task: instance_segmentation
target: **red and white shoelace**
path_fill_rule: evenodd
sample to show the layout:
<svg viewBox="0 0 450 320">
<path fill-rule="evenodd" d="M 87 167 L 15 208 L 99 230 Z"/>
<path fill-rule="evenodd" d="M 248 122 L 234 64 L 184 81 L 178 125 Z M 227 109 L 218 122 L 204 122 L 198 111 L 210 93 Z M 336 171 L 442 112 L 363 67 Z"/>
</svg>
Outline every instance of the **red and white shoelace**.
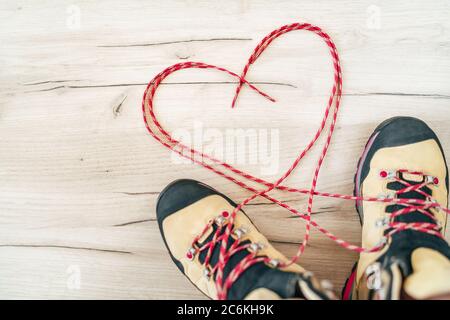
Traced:
<svg viewBox="0 0 450 320">
<path fill-rule="evenodd" d="M 221 67 L 199 62 L 184 62 L 175 64 L 163 70 L 152 79 L 144 92 L 142 106 L 145 125 L 151 135 L 159 142 L 172 151 L 231 181 L 241 187 L 253 193 L 243 201 L 227 217 L 222 235 L 215 234 L 211 243 L 208 247 L 207 264 L 209 275 L 214 274 L 219 299 L 226 299 L 229 288 L 243 272 L 256 263 L 263 262 L 273 264 L 268 257 L 260 257 L 253 253 L 247 256 L 224 278 L 223 271 L 231 256 L 237 252 L 249 248 L 238 245 L 238 241 L 233 244 L 232 248 L 228 248 L 228 242 L 232 233 L 234 220 L 238 211 L 250 202 L 259 196 L 263 197 L 296 215 L 305 221 L 305 234 L 296 254 L 286 263 L 278 263 L 277 267 L 285 267 L 296 262 L 304 251 L 310 237 L 310 229 L 313 227 L 344 248 L 358 252 L 374 252 L 379 250 L 384 246 L 384 242 L 372 248 L 364 248 L 350 243 L 338 237 L 321 226 L 311 219 L 314 197 L 319 196 L 343 199 L 347 200 L 381 202 L 405 205 L 401 214 L 415 211 L 426 212 L 430 207 L 450 213 L 448 209 L 442 207 L 427 196 L 426 200 L 378 197 L 362 197 L 316 191 L 318 176 L 329 146 L 334 131 L 342 93 L 342 76 L 338 53 L 336 47 L 328 34 L 318 27 L 305 23 L 294 23 L 277 28 L 261 40 L 252 53 L 240 75 Z M 313 138 L 299 154 L 287 171 L 275 182 L 270 182 L 252 175 L 190 147 L 173 138 L 170 133 L 165 130 L 155 116 L 153 100 L 157 89 L 163 80 L 171 74 L 180 70 L 193 68 L 206 69 L 212 69 L 223 72 L 235 78 L 239 81 L 232 103 L 233 108 L 244 84 L 272 102 L 276 100 L 249 83 L 245 78 L 250 67 L 273 41 L 280 36 L 295 30 L 304 30 L 312 32 L 321 37 L 328 47 L 332 58 L 334 73 L 334 81 L 321 123 Z M 290 187 L 282 184 L 285 179 L 296 169 L 324 131 L 326 131 L 326 139 L 317 162 L 310 188 L 304 189 Z M 267 194 L 274 189 L 308 195 L 308 203 L 306 212 L 300 212 L 282 201 Z M 388 235 L 407 229 L 430 233 L 442 237 L 436 227 L 426 223 L 391 223 L 391 230 Z M 218 261 L 214 268 L 208 267 L 213 248 L 220 242 L 220 252 Z M 255 183 L 261 186 L 260 191 L 249 184 Z M 407 187 L 418 191 L 420 187 L 412 185 Z M 211 226 L 212 222 L 205 227 L 204 234 Z M 189 251 L 193 254 L 197 253 L 200 248 Z M 194 239 L 193 246 L 199 238 Z"/>
<path fill-rule="evenodd" d="M 412 171 L 405 169 L 401 169 L 397 170 L 382 170 L 378 173 L 381 179 L 386 179 L 391 182 L 398 182 L 402 187 L 401 189 L 394 191 L 385 197 L 389 199 L 394 199 L 405 193 L 415 192 L 424 197 L 426 204 L 413 203 L 403 206 L 399 209 L 387 214 L 386 218 L 378 221 L 377 224 L 380 227 L 384 227 L 389 230 L 383 239 L 385 243 L 389 237 L 398 232 L 405 230 L 414 230 L 430 234 L 438 237 L 444 239 L 444 237 L 441 232 L 442 227 L 435 215 L 431 214 L 429 210 L 433 208 L 438 209 L 440 208 L 432 205 L 436 203 L 432 197 L 432 191 L 428 194 L 424 189 L 425 187 L 432 186 L 436 186 L 440 183 L 439 178 L 433 176 L 427 175 L 422 172 Z M 412 223 L 398 222 L 394 221 L 394 219 L 400 216 L 416 212 L 417 212 L 431 219 L 432 223 L 424 222 L 410 222 Z M 405 179 L 401 178 L 404 174 L 415 176 L 422 179 L 422 181 L 417 183 L 412 184 Z"/>
</svg>

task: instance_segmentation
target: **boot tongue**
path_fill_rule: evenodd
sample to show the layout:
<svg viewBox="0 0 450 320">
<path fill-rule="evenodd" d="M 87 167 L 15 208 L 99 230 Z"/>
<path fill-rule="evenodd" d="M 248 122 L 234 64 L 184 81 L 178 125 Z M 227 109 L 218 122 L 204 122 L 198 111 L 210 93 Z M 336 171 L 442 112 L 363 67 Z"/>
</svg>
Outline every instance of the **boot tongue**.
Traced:
<svg viewBox="0 0 450 320">
<path fill-rule="evenodd" d="M 296 287 L 297 279 L 299 275 L 295 273 L 285 272 L 269 267 L 264 262 L 259 262 L 250 267 L 242 273 L 231 287 L 228 293 L 228 299 L 242 299 L 254 296 L 260 299 L 264 297 L 269 298 L 276 296 L 283 298 L 288 298 L 295 297 L 297 292 Z M 247 250 L 242 250 L 232 255 L 231 255 L 223 270 L 223 278 L 226 279 L 230 273 L 244 258 L 251 253 Z M 218 241 L 213 249 L 210 261 L 210 266 L 213 267 L 218 263 L 220 252 L 221 241 Z M 213 230 L 203 243 L 200 243 L 200 247 L 212 240 L 217 230 L 218 226 L 213 224 Z M 199 254 L 199 262 L 204 263 L 207 253 L 206 249 Z M 230 236 L 227 243 L 227 250 L 236 240 Z M 248 244 L 251 241 L 245 240 L 238 245 Z M 223 226 L 220 235 L 225 232 L 226 226 Z"/>
<path fill-rule="evenodd" d="M 394 222 L 412 223 L 416 222 L 437 223 L 433 219 L 425 215 L 418 211 L 413 211 L 413 212 L 395 217 Z M 401 193 L 396 196 L 401 199 L 413 199 L 426 200 L 426 197 L 422 194 L 416 191 L 409 191 L 411 192 Z M 394 182 L 389 182 L 386 187 L 390 190 L 397 191 L 402 189 L 406 186 L 401 183 L 396 181 Z M 388 205 L 386 208 L 386 212 L 393 213 L 404 208 L 404 205 L 395 204 L 393 205 Z M 431 196 L 432 192 L 430 188 L 425 186 L 421 188 L 422 191 Z M 407 180 L 404 176 L 404 181 L 414 185 L 421 183 L 421 181 Z"/>
<path fill-rule="evenodd" d="M 231 287 L 228 293 L 228 299 L 237 300 L 244 299 L 276 299 L 276 297 L 284 299 L 292 298 L 313 299 L 328 299 L 329 297 L 312 276 L 293 272 L 283 271 L 277 268 L 268 267 L 264 262 L 259 262 L 250 267 L 241 274 Z M 244 258 L 251 253 L 247 250 L 242 250 L 231 256 L 224 268 L 223 272 L 225 280 L 230 273 Z M 210 266 L 213 267 L 218 263 L 220 252 L 221 240 L 214 247 L 210 261 Z M 203 242 L 199 244 L 200 247 L 211 241 L 218 227 L 215 224 L 211 233 Z M 203 250 L 199 255 L 199 261 L 204 264 L 208 250 Z M 230 236 L 227 243 L 228 250 L 236 240 Z M 247 239 L 239 243 L 239 245 L 250 243 Z M 224 234 L 226 226 L 225 225 L 219 234 Z"/>
<path fill-rule="evenodd" d="M 236 266 L 240 261 L 250 254 L 250 252 L 246 250 L 242 250 L 231 256 L 228 262 L 225 266 L 223 272 L 224 280 L 229 274 Z M 221 241 L 218 241 L 215 245 L 213 249 L 209 263 L 211 267 L 215 267 L 219 260 Z M 212 241 L 215 233 L 217 232 L 218 227 L 215 223 L 212 228 L 213 229 L 211 233 L 203 242 L 199 244 L 199 248 Z M 209 250 L 203 250 L 199 256 L 199 261 L 203 264 L 205 261 L 208 251 Z M 230 235 L 227 242 L 227 248 L 228 250 L 236 240 Z M 219 236 L 224 234 L 227 226 L 223 226 L 220 232 Z M 246 240 L 240 242 L 240 245 L 248 244 L 250 241 Z"/>
</svg>

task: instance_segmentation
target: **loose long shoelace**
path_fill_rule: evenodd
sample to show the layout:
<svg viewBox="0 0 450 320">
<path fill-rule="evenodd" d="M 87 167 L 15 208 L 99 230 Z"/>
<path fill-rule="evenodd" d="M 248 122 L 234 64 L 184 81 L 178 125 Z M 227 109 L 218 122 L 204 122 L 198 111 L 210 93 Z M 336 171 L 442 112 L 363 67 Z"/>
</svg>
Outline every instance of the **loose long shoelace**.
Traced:
<svg viewBox="0 0 450 320">
<path fill-rule="evenodd" d="M 426 200 L 389 197 L 364 197 L 316 191 L 318 176 L 331 141 L 335 127 L 342 91 L 342 79 L 340 63 L 336 47 L 328 34 L 318 27 L 305 23 L 294 23 L 275 30 L 262 39 L 253 52 L 240 75 L 221 67 L 199 62 L 184 62 L 175 64 L 165 69 L 154 77 L 148 85 L 144 93 L 142 106 L 145 125 L 152 137 L 169 149 L 183 157 L 188 159 L 225 178 L 253 194 L 240 203 L 227 217 L 227 221 L 217 229 L 216 233 L 208 246 L 203 248 L 197 248 L 189 253 L 194 254 L 202 250 L 208 250 L 206 266 L 209 266 L 210 258 L 214 246 L 220 243 L 220 249 L 218 261 L 215 266 L 208 271 L 210 276 L 214 273 L 218 299 L 226 299 L 228 291 L 237 278 L 247 269 L 256 263 L 263 262 L 273 264 L 269 258 L 258 256 L 255 252 L 247 256 L 224 278 L 224 269 L 231 256 L 241 250 L 248 249 L 247 245 L 239 246 L 237 239 L 230 250 L 229 245 L 229 240 L 232 234 L 235 219 L 237 212 L 254 199 L 261 196 L 287 210 L 305 221 L 305 234 L 296 254 L 287 262 L 274 265 L 283 268 L 295 263 L 303 253 L 310 237 L 310 229 L 313 227 L 344 248 L 361 253 L 366 252 L 374 252 L 383 248 L 386 240 L 371 248 L 364 248 L 350 243 L 338 237 L 321 226 L 311 218 L 314 197 L 318 196 L 357 201 L 381 202 L 404 205 L 403 214 L 418 210 L 425 212 L 432 208 L 449 213 L 448 209 L 442 207 L 427 195 Z M 153 102 L 156 91 L 163 80 L 171 74 L 180 70 L 193 68 L 218 70 L 236 78 L 239 82 L 232 103 L 234 108 L 241 89 L 245 85 L 271 101 L 276 100 L 260 90 L 245 79 L 250 67 L 273 41 L 280 36 L 293 30 L 304 30 L 312 32 L 321 37 L 328 47 L 332 58 L 334 73 L 334 81 L 321 123 L 314 136 L 308 144 L 299 154 L 287 171 L 277 180 L 273 183 L 249 174 L 200 151 L 194 149 L 173 138 L 170 133 L 165 130 L 155 116 Z M 302 160 L 324 132 L 326 132 L 326 139 L 315 168 L 310 188 L 305 189 L 290 187 L 282 184 L 285 179 L 296 169 Z M 308 195 L 307 208 L 306 212 L 301 212 L 282 201 L 267 194 L 274 189 L 301 194 Z M 441 236 L 435 225 L 432 226 L 428 223 L 392 223 L 388 236 L 407 229 L 419 231 Z M 208 231 L 214 222 L 210 222 L 204 229 L 203 234 Z M 406 185 L 406 188 L 422 189 L 418 186 Z M 250 185 L 252 183 L 261 186 L 260 190 Z M 200 236 L 194 239 L 193 246 L 197 242 Z"/>
</svg>

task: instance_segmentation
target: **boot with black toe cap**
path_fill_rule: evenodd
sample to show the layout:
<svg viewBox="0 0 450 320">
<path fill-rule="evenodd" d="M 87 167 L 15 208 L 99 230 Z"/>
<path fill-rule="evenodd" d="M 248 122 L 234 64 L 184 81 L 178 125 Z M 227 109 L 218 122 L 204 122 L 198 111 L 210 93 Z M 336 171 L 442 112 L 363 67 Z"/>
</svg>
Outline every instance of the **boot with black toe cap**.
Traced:
<svg viewBox="0 0 450 320">
<path fill-rule="evenodd" d="M 444 237 L 447 218 L 448 192 L 448 171 L 442 147 L 435 133 L 421 120 L 409 117 L 397 117 L 385 121 L 377 127 L 368 142 L 359 163 L 355 179 L 355 195 L 362 197 L 371 197 L 394 199 L 400 202 L 357 201 L 357 209 L 362 225 L 362 247 L 371 248 L 382 245 L 382 249 L 372 253 L 362 253 L 343 291 L 343 299 L 450 299 L 450 248 Z"/>
<path fill-rule="evenodd" d="M 331 289 L 297 264 L 280 267 L 289 260 L 273 247 L 265 237 L 261 234 L 241 209 L 232 220 L 231 215 L 237 205 L 227 197 L 205 184 L 192 180 L 179 180 L 172 183 L 162 191 L 157 204 L 157 218 L 162 236 L 172 259 L 181 272 L 201 291 L 211 299 L 328 299 L 333 297 Z M 226 234 L 229 234 L 227 241 L 221 241 Z M 219 291 L 217 281 L 222 284 Z"/>
</svg>

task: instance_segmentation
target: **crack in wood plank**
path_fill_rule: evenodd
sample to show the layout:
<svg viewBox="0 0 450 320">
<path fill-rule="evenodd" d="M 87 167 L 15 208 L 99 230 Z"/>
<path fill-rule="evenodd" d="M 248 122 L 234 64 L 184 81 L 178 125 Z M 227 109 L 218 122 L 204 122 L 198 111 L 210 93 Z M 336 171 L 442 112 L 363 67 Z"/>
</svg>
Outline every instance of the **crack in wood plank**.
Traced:
<svg viewBox="0 0 450 320">
<path fill-rule="evenodd" d="M 425 97 L 441 99 L 450 99 L 450 95 L 438 94 L 433 94 L 413 93 L 412 93 L 390 92 L 370 92 L 366 93 L 347 93 L 342 95 L 345 96 L 395 96 L 416 97 Z"/>
<path fill-rule="evenodd" d="M 73 80 L 51 80 L 36 82 L 23 83 L 22 85 L 25 86 L 41 85 L 44 84 L 61 83 L 68 82 L 78 82 L 82 80 L 77 80 L 71 79 Z"/>
<path fill-rule="evenodd" d="M 134 196 L 145 195 L 158 195 L 161 193 L 159 192 L 155 192 L 149 191 L 151 192 L 115 192 L 117 193 Z M 339 208 L 329 207 L 320 207 L 318 211 L 314 211 L 313 214 L 336 212 L 340 209 Z M 252 202 L 245 205 L 248 206 L 274 206 L 278 204 L 271 202 Z M 303 200 L 301 199 L 286 199 L 288 200 L 283 200 L 283 203 L 287 203 L 300 202 Z M 289 218 L 297 218 L 299 217 L 293 215 L 288 217 Z M 149 221 L 151 220 L 146 220 Z"/>
<path fill-rule="evenodd" d="M 408 97 L 419 97 L 437 99 L 450 99 L 450 95 L 442 94 L 436 94 L 432 93 L 428 94 L 422 93 L 413 93 L 391 92 L 369 92 L 365 93 L 343 93 L 342 96 L 385 96 Z M 62 85 L 45 89 L 26 91 L 23 93 L 52 91 L 60 89 L 81 89 L 100 88 L 117 87 L 140 86 L 149 85 L 146 81 L 145 83 L 126 83 L 110 84 L 88 85 Z M 237 85 L 239 82 L 231 81 L 196 81 L 194 82 L 169 82 L 161 83 L 160 86 L 175 85 L 206 85 Z M 282 86 L 294 88 L 298 88 L 297 86 L 289 83 L 262 81 L 249 82 L 254 85 L 267 85 Z M 45 81 L 23 84 L 23 86 L 31 86 L 52 83 L 60 83 L 74 81 L 81 81 L 79 80 L 48 80 L 50 81 Z"/>
<path fill-rule="evenodd" d="M 242 38 L 233 37 L 229 38 L 220 38 L 198 39 L 181 40 L 169 41 L 162 42 L 146 43 L 137 44 L 107 45 L 100 45 L 96 47 L 105 48 L 113 48 L 134 47 L 144 47 L 151 46 L 166 45 L 183 43 L 202 42 L 207 42 L 228 41 L 250 41 L 254 39 L 250 38 Z"/>
<path fill-rule="evenodd" d="M 248 206 L 262 206 L 266 205 L 268 206 L 279 205 L 273 202 L 252 202 L 245 205 Z M 299 199 L 288 199 L 286 200 L 282 200 L 283 203 L 289 203 L 301 201 L 303 200 Z"/>
<path fill-rule="evenodd" d="M 116 117 L 120 114 L 121 110 L 121 108 L 123 104 L 127 97 L 127 95 L 125 95 L 119 104 L 114 108 L 113 107 L 113 111 L 114 117 Z"/>
<path fill-rule="evenodd" d="M 139 86 L 145 86 L 149 83 L 122 83 L 120 84 L 114 84 L 92 85 L 64 85 L 43 89 L 37 90 L 25 91 L 25 93 L 36 92 L 41 92 L 52 91 L 60 89 L 80 89 L 101 88 L 116 87 Z M 238 82 L 232 81 L 199 81 L 197 82 L 171 82 L 161 83 L 160 86 L 173 85 L 203 85 L 208 84 L 219 85 L 227 85 L 232 84 L 237 86 Z M 265 85 L 284 86 L 293 88 L 297 88 L 296 86 L 288 83 L 274 82 L 250 82 L 251 84 L 256 85 Z"/>
<path fill-rule="evenodd" d="M 145 219 L 132 221 L 119 224 L 116 224 L 112 226 L 114 227 L 119 227 L 131 225 L 144 223 L 147 222 L 155 222 L 158 220 L 155 218 L 151 218 L 149 219 Z"/>
<path fill-rule="evenodd" d="M 111 253 L 128 254 L 133 254 L 133 252 L 127 251 L 108 249 L 103 249 L 87 247 L 66 246 L 60 245 L 43 245 L 23 244 L 0 244 L 0 247 L 14 247 L 35 248 L 55 248 L 64 249 L 79 250 L 83 250 L 101 252 Z"/>
<path fill-rule="evenodd" d="M 303 242 L 299 241 L 295 241 L 281 240 L 272 239 L 268 238 L 269 242 L 275 244 L 280 244 L 295 245 L 299 245 Z M 309 242 L 307 242 L 306 247 L 315 248 L 315 245 L 313 245 Z"/>
<path fill-rule="evenodd" d="M 150 191 L 148 192 L 116 192 L 114 193 L 119 193 L 121 194 L 134 196 L 145 195 L 159 195 L 160 193 L 161 192 L 154 191 Z M 269 206 L 276 205 L 276 203 L 270 202 L 252 202 L 250 203 L 249 203 L 245 206 L 260 206 L 267 205 Z M 299 201 L 301 201 L 301 199 L 290 199 L 282 201 L 285 203 L 289 203 Z"/>
<path fill-rule="evenodd" d="M 333 210 L 321 210 L 313 211 L 312 214 L 315 215 L 326 213 L 335 213 L 340 211 L 342 211 L 337 208 Z M 298 216 L 293 214 L 287 217 L 289 219 L 296 219 L 301 218 Z"/>
<path fill-rule="evenodd" d="M 149 191 L 151 192 L 115 192 L 118 193 L 128 195 L 134 195 L 132 196 L 137 195 L 158 195 L 161 193 L 159 192 L 153 192 Z"/>
</svg>

